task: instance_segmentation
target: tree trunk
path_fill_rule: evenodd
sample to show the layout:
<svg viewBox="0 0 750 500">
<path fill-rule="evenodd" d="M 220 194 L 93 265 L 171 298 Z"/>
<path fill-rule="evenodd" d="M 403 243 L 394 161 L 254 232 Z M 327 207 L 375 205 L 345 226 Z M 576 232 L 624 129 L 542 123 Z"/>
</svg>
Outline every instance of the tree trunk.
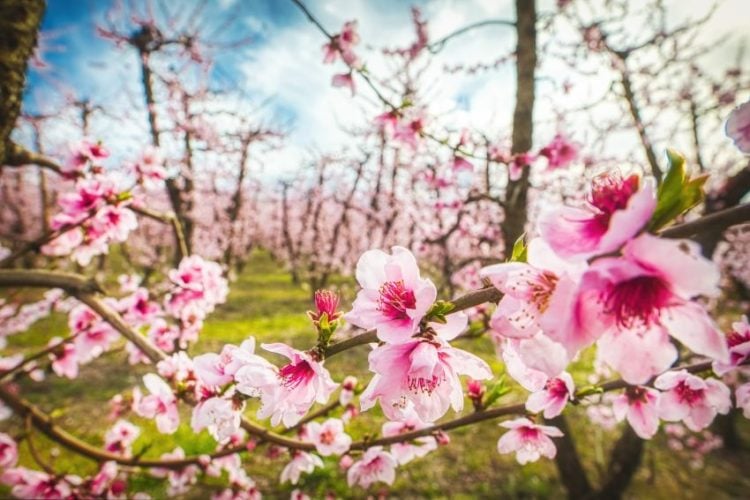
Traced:
<svg viewBox="0 0 750 500">
<path fill-rule="evenodd" d="M 533 147 L 533 110 L 535 95 L 535 72 L 537 60 L 536 47 L 536 11 L 535 0 L 516 0 L 517 19 L 516 23 L 517 39 L 516 57 L 517 61 L 516 101 L 513 119 L 512 145 L 511 152 L 515 154 L 527 152 Z M 503 232 L 506 254 L 514 243 L 524 232 L 527 219 L 527 199 L 529 184 L 529 169 L 524 167 L 522 177 L 516 181 L 509 181 L 506 197 L 505 219 L 503 223 Z"/>
<path fill-rule="evenodd" d="M 548 421 L 550 425 L 555 426 L 563 432 L 563 436 L 554 440 L 557 447 L 557 453 L 555 457 L 555 461 L 558 471 L 560 479 L 567 491 L 569 498 L 573 499 L 588 498 L 593 491 L 585 471 L 582 465 L 572 437 L 570 429 L 564 416 L 562 415 Z"/>
<path fill-rule="evenodd" d="M 21 108 L 28 59 L 33 54 L 37 41 L 37 36 L 45 8 L 45 2 L 41 0 L 3 0 L 0 4 L 0 164 L 4 164 L 10 155 L 13 148 L 10 139 L 10 135 L 14 127 Z"/>
<path fill-rule="evenodd" d="M 622 497 L 623 494 L 632 480 L 641 462 L 644 448 L 644 441 L 639 437 L 635 433 L 629 425 L 626 425 L 611 454 L 608 469 L 608 475 L 602 487 L 593 498 L 600 500 L 616 500 Z"/>
</svg>

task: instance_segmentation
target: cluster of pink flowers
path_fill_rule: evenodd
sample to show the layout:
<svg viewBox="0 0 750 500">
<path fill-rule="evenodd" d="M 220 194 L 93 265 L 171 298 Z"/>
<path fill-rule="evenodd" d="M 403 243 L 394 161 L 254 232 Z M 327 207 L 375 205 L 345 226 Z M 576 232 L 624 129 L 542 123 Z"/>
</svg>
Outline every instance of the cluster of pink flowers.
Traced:
<svg viewBox="0 0 750 500">
<path fill-rule="evenodd" d="M 343 26 L 340 33 L 333 36 L 329 42 L 323 46 L 324 54 L 323 62 L 327 64 L 334 63 L 339 56 L 343 62 L 350 69 L 347 73 L 335 74 L 332 78 L 332 85 L 335 87 L 345 87 L 350 89 L 353 96 L 356 90 L 353 76 L 353 72 L 362 65 L 359 58 L 354 51 L 354 47 L 359 43 L 360 39 L 357 29 L 357 21 L 348 21 Z"/>
<path fill-rule="evenodd" d="M 657 432 L 660 420 L 684 422 L 692 431 L 706 428 L 717 413 L 727 413 L 731 406 L 728 387 L 715 378 L 704 379 L 683 371 L 667 372 L 678 356 L 670 336 L 695 353 L 713 359 L 718 374 L 737 366 L 750 353 L 747 329 L 738 323 L 728 342 L 696 298 L 717 296 L 720 274 L 715 264 L 701 256 L 698 245 L 687 240 L 670 240 L 643 233 L 658 203 L 652 185 L 634 176 L 607 175 L 594 181 L 588 207 L 547 209 L 539 218 L 540 237 L 529 240 L 524 262 L 510 262 L 487 267 L 481 271 L 504 294 L 490 322 L 508 373 L 531 392 L 526 408 L 549 419 L 559 414 L 567 402 L 575 398 L 573 379 L 563 370 L 582 349 L 596 343 L 598 359 L 621 375 L 630 385 L 622 394 L 611 399 L 614 419 L 627 420 L 639 436 L 648 439 Z M 522 436 L 539 436 L 524 423 L 514 439 L 507 438 L 502 449 L 511 449 Z M 549 447 L 545 439 L 536 449 L 542 456 Z M 654 388 L 644 386 L 655 377 Z M 519 461 L 538 455 L 519 456 Z"/>
<path fill-rule="evenodd" d="M 167 313 L 180 322 L 184 342 L 195 341 L 206 316 L 213 311 L 216 305 L 225 302 L 228 292 L 228 286 L 220 265 L 214 262 L 205 260 L 197 255 L 192 255 L 183 259 L 177 268 L 170 271 L 168 276 L 171 283 L 171 287 L 166 297 L 164 307 Z"/>
<path fill-rule="evenodd" d="M 12 302 L 7 302 L 5 298 L 0 299 L 0 349 L 7 345 L 7 337 L 25 331 L 38 321 L 48 316 L 53 312 L 67 312 L 70 308 L 72 304 L 72 299 L 65 299 L 63 291 L 59 289 L 52 289 L 45 292 L 42 299 L 38 301 L 29 303 L 19 304 Z"/>
<path fill-rule="evenodd" d="M 143 152 L 140 158 L 130 166 L 138 184 L 142 185 L 146 189 L 152 189 L 158 187 L 162 181 L 167 178 L 167 171 L 164 165 L 164 160 L 159 150 L 153 147 L 148 147 Z"/>
<path fill-rule="evenodd" d="M 110 244 L 114 242 L 124 242 L 131 231 L 138 227 L 135 213 L 127 207 L 131 201 L 129 195 L 119 191 L 111 177 L 98 165 L 85 173 L 82 167 L 106 157 L 106 152 L 101 145 L 94 145 L 84 141 L 75 151 L 68 165 L 72 165 L 70 172 L 75 173 L 76 182 L 74 191 L 61 194 L 58 203 L 62 211 L 54 216 L 51 221 L 51 228 L 60 233 L 42 248 L 44 254 L 54 256 L 70 255 L 81 265 L 88 265 L 93 257 L 108 253 Z"/>
<path fill-rule="evenodd" d="M 737 148 L 743 153 L 750 154 L 750 100 L 736 108 L 729 116 L 726 123 L 726 135 L 733 140 Z"/>
<path fill-rule="evenodd" d="M 415 108 L 408 108 L 404 110 L 390 110 L 377 116 L 374 120 L 376 126 L 391 138 L 397 143 L 406 146 L 412 150 L 416 150 L 420 142 L 425 127 L 426 115 L 424 110 Z"/>
</svg>

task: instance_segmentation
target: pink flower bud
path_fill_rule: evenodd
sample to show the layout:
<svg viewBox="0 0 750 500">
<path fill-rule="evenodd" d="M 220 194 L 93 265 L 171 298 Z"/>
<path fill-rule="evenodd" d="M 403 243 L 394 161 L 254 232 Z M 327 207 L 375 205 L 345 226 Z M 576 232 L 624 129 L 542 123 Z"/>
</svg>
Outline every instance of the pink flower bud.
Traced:
<svg viewBox="0 0 750 500">
<path fill-rule="evenodd" d="M 339 466 L 342 470 L 346 470 L 353 464 L 353 460 L 351 456 L 347 454 L 347 455 L 342 456 L 339 462 Z"/>
<path fill-rule="evenodd" d="M 438 444 L 442 446 L 446 446 L 446 445 L 450 444 L 450 436 L 445 432 L 441 430 L 440 430 L 435 433 L 435 438 Z"/>
</svg>

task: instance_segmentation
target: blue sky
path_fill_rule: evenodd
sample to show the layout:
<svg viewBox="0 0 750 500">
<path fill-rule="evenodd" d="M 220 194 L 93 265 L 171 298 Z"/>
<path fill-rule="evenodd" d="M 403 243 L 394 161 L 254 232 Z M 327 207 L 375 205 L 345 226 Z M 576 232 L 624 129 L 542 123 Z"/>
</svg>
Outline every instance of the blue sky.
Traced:
<svg viewBox="0 0 750 500">
<path fill-rule="evenodd" d="M 268 100 L 262 120 L 285 125 L 289 133 L 282 151 L 268 160 L 278 170 L 292 169 L 313 152 L 346 148 L 348 137 L 341 127 L 361 123 L 362 117 L 378 110 L 367 102 L 367 89 L 361 89 L 361 96 L 353 100 L 345 90 L 331 88 L 330 77 L 342 67 L 322 65 L 320 48 L 325 40 L 289 0 L 210 0 L 196 21 L 209 29 L 231 16 L 235 21 L 217 37 L 220 42 L 250 36 L 253 42 L 240 49 L 221 51 L 210 79 L 213 87 L 233 86 L 255 104 Z M 95 27 L 116 4 L 115 0 L 49 0 L 43 24 L 43 57 L 50 68 L 31 71 L 25 104 L 27 110 L 55 111 L 64 93 L 103 104 L 118 116 L 130 117 L 139 126 L 118 131 L 133 143 L 146 141 L 143 135 L 143 98 L 139 91 L 139 67 L 133 50 L 122 50 L 95 34 Z M 434 112 L 449 116 L 451 127 L 469 126 L 497 136 L 508 134 L 515 88 L 512 65 L 474 75 L 461 74 L 446 76 L 440 72 L 444 65 L 487 63 L 513 49 L 514 33 L 508 28 L 490 27 L 472 32 L 450 44 L 435 57 L 435 70 L 426 76 L 434 89 L 430 97 Z M 429 22 L 429 32 L 433 40 L 469 23 L 490 18 L 513 19 L 513 1 L 507 0 L 308 0 L 306 4 L 332 33 L 346 21 L 357 18 L 363 41 L 360 51 L 374 74 L 387 74 L 387 63 L 373 47 L 408 45 L 413 38 L 409 7 L 419 4 Z M 712 36 L 730 34 L 735 46 L 749 29 L 746 0 L 725 0 L 707 30 Z M 162 3 L 171 16 L 186 17 L 198 0 L 153 0 L 152 4 L 163 20 Z M 554 120 L 548 102 L 541 100 L 537 108 L 539 141 L 544 141 L 554 133 Z M 677 16 L 705 11 L 708 0 L 667 0 Z M 594 79 L 580 88 L 580 96 L 598 95 L 598 87 L 608 83 Z M 539 11 L 554 10 L 554 0 L 539 0 Z M 112 129 L 104 128 L 93 132 L 112 142 Z M 727 58 L 727 52 L 718 53 L 710 63 L 722 64 Z M 144 0 L 125 0 L 126 6 L 134 2 L 143 13 Z M 550 67 L 540 67 L 540 76 L 550 75 Z M 620 147 L 625 151 L 630 143 L 622 141 Z"/>
</svg>

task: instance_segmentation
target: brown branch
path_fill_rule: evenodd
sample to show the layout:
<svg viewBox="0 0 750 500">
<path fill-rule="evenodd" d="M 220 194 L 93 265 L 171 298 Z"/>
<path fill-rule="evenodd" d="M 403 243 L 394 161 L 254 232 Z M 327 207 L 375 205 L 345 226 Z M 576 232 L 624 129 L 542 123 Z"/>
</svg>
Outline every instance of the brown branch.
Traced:
<svg viewBox="0 0 750 500">
<path fill-rule="evenodd" d="M 34 152 L 28 150 L 22 146 L 15 143 L 11 143 L 11 149 L 7 152 L 8 156 L 3 166 L 12 167 L 20 167 L 33 164 L 55 172 L 60 175 L 64 175 L 62 168 L 59 164 L 47 156 Z"/>
<path fill-rule="evenodd" d="M 48 437 L 64 446 L 70 450 L 98 462 L 114 461 L 122 465 L 178 469 L 188 465 L 200 463 L 200 456 L 191 456 L 180 459 L 143 459 L 139 457 L 128 457 L 109 452 L 93 446 L 77 438 L 63 429 L 55 423 L 52 418 L 37 407 L 12 392 L 5 385 L 0 385 L 0 399 L 8 405 L 13 411 L 27 422 L 29 422 Z M 246 450 L 245 444 L 225 449 L 207 455 L 212 458 L 218 458 Z"/>
<path fill-rule="evenodd" d="M 465 26 L 429 44 L 426 48 L 432 53 L 436 53 L 444 48 L 447 42 L 467 32 L 477 28 L 496 25 L 508 27 L 515 27 L 516 23 L 512 21 L 500 19 L 488 19 Z"/>
<path fill-rule="evenodd" d="M 129 207 L 134 212 L 157 221 L 171 225 L 178 245 L 177 250 L 179 259 L 181 260 L 189 255 L 189 251 L 181 222 L 174 213 L 175 212 L 163 213 L 157 212 L 147 208 L 133 205 Z"/>
<path fill-rule="evenodd" d="M 671 227 L 660 232 L 660 235 L 669 238 L 685 238 L 697 235 L 704 232 L 722 230 L 734 225 L 750 222 L 750 203 L 741 205 L 706 215 L 696 220 Z"/>
<path fill-rule="evenodd" d="M 10 380 L 18 373 L 31 363 L 55 351 L 64 345 L 74 340 L 78 333 L 67 337 L 54 344 L 50 345 L 43 349 L 32 354 L 25 356 L 23 360 L 5 372 L 0 372 L 0 384 L 4 383 Z"/>
</svg>

